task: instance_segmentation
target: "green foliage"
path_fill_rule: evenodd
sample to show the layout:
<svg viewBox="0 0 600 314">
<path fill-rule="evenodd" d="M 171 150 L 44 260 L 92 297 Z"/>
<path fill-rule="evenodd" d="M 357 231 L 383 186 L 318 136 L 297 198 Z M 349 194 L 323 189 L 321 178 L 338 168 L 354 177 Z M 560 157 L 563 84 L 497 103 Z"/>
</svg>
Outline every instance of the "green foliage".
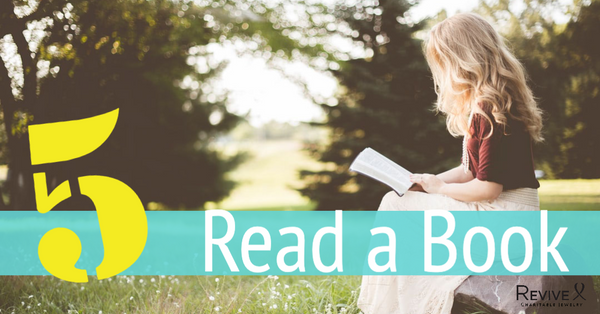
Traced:
<svg viewBox="0 0 600 314">
<path fill-rule="evenodd" d="M 328 120 L 325 125 L 331 129 L 330 144 L 312 150 L 313 155 L 330 166 L 324 171 L 303 171 L 302 176 L 308 184 L 301 192 L 317 202 L 317 209 L 375 209 L 381 198 L 390 189 L 363 176 L 357 176 L 347 171 L 351 162 L 363 148 L 371 147 L 414 172 L 439 172 L 460 162 L 460 142 L 452 138 L 445 130 L 444 120 L 432 111 L 435 95 L 429 70 L 422 54 L 421 42 L 412 35 L 423 26 L 412 23 L 405 13 L 411 7 L 408 1 L 380 1 L 378 5 L 361 4 L 350 7 L 338 7 L 335 13 L 340 23 L 347 23 L 354 32 L 350 37 L 358 45 L 366 49 L 367 56 L 342 63 L 340 71 L 333 71 L 344 91 L 338 98 L 338 104 L 334 106 L 322 105 L 327 114 Z"/>
<path fill-rule="evenodd" d="M 501 26 L 501 30 L 507 38 L 518 58 L 524 63 L 530 77 L 530 85 L 546 113 L 545 126 L 545 143 L 536 147 L 536 158 L 539 166 L 552 178 L 600 178 L 600 168 L 596 166 L 600 161 L 600 153 L 596 147 L 600 144 L 600 127 L 596 120 L 600 113 L 598 85 L 600 87 L 600 51 L 596 42 L 592 39 L 600 30 L 600 1 L 595 0 L 585 4 L 577 0 L 575 6 L 570 8 L 562 8 L 560 2 L 555 0 L 535 1 L 524 1 L 525 7 L 523 11 L 515 12 L 511 11 L 508 0 L 501 0 L 492 5 L 482 2 L 478 12 L 491 17 Z M 557 25 L 549 15 L 553 10 L 572 14 L 572 19 L 565 25 Z"/>
<path fill-rule="evenodd" d="M 277 17 L 275 10 L 258 3 L 249 4 L 225 1 L 196 4 L 189 1 L 152 0 L 148 1 L 126 0 L 88 1 L 84 0 L 41 1 L 28 16 L 18 12 L 32 5 L 22 1 L 1 3 L 0 30 L 13 39 L 18 49 L 14 59 L 22 61 L 23 71 L 9 76 L 10 61 L 2 62 L 0 69 L 0 98 L 5 132 L 0 132 L 0 143 L 7 146 L 0 155 L 0 161 L 8 159 L 10 175 L 6 186 L 10 199 L 10 207 L 16 209 L 35 208 L 26 132 L 29 123 L 43 123 L 84 118 L 120 108 L 120 116 L 116 129 L 106 143 L 91 155 L 61 164 L 44 166 L 34 171 L 47 171 L 50 190 L 63 181 L 87 174 L 108 175 L 124 181 L 136 191 L 144 203 L 157 202 L 172 208 L 198 208 L 208 201 L 218 201 L 227 195 L 235 184 L 224 175 L 242 162 L 243 154 L 224 156 L 213 148 L 216 137 L 233 128 L 241 119 L 226 110 L 226 95 L 212 94 L 211 81 L 224 65 L 213 62 L 206 46 L 232 39 L 258 43 L 254 49 L 277 49 L 285 57 L 296 47 L 289 38 L 274 30 L 270 21 Z M 43 34 L 37 49 L 30 50 L 32 39 L 21 36 L 26 24 L 34 21 L 38 27 L 36 35 Z M 57 207 L 84 209 L 94 207 L 85 197 L 76 196 Z M 16 86 L 17 95 L 13 98 L 14 77 L 23 77 L 23 86 Z M 274 17 L 267 20 L 253 12 Z"/>
<path fill-rule="evenodd" d="M 219 132 L 228 131 L 239 119 L 226 111 L 223 98 L 212 102 L 202 101 L 202 89 L 183 85 L 184 78 L 192 82 L 206 83 L 217 69 L 201 74 L 186 62 L 191 48 L 208 44 L 214 35 L 211 29 L 206 27 L 202 17 L 207 13 L 204 9 L 192 6 L 183 9 L 181 4 L 170 1 L 70 1 L 70 18 L 54 15 L 52 29 L 40 48 L 41 60 L 47 60 L 51 69 L 57 67 L 58 73 L 41 81 L 38 102 L 33 111 L 36 123 L 82 118 L 120 108 L 119 123 L 107 143 L 90 155 L 63 165 L 49 165 L 46 169 L 59 182 L 85 173 L 108 175 L 123 180 L 135 190 L 144 202 L 159 202 L 175 208 L 202 206 L 206 201 L 222 199 L 233 186 L 231 182 L 224 179 L 224 173 L 232 169 L 239 161 L 239 156 L 227 160 L 206 146 Z M 215 111 L 221 112 L 223 117 L 219 123 L 211 124 L 208 117 Z M 62 206 L 69 208 L 85 206 L 85 201 L 75 199 Z"/>
</svg>

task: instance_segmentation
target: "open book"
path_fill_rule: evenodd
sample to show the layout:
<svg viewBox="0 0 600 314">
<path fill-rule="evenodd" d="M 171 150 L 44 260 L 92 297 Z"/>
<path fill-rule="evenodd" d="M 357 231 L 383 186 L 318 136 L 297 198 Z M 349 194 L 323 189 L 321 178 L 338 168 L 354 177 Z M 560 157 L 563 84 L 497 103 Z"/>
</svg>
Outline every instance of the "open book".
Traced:
<svg viewBox="0 0 600 314">
<path fill-rule="evenodd" d="M 349 168 L 352 171 L 368 176 L 389 186 L 401 197 L 413 184 L 410 180 L 411 173 L 405 169 L 371 148 L 366 148 L 358 155 Z"/>
</svg>

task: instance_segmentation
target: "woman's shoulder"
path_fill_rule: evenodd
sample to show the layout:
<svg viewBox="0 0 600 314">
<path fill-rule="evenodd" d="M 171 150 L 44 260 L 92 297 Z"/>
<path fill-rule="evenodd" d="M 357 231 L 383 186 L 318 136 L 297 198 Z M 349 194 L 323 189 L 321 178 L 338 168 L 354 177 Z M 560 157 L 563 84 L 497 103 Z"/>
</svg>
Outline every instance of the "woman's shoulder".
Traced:
<svg viewBox="0 0 600 314">
<path fill-rule="evenodd" d="M 492 130 L 496 130 L 497 123 L 492 112 L 492 107 L 482 103 L 477 104 L 479 110 L 473 110 L 473 114 L 471 120 L 470 127 L 471 131 L 471 135 L 477 138 L 481 139 L 486 137 Z"/>
</svg>

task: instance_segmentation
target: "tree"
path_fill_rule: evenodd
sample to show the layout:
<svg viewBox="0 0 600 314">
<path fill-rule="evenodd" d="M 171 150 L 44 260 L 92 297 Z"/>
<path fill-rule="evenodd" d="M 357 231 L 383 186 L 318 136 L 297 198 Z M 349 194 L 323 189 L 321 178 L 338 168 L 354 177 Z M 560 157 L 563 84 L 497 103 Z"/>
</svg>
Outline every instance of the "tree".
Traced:
<svg viewBox="0 0 600 314">
<path fill-rule="evenodd" d="M 600 125 L 597 120 L 600 115 L 600 47 L 597 42 L 589 39 L 600 33 L 600 1 L 596 0 L 587 5 L 581 6 L 576 18 L 571 20 L 559 38 L 561 51 L 565 53 L 563 64 L 564 73 L 571 74 L 566 77 L 564 105 L 565 128 L 562 134 L 561 156 L 566 162 L 558 173 L 561 177 L 574 178 L 600 178 L 600 149 Z"/>
<path fill-rule="evenodd" d="M 326 171 L 302 171 L 301 175 L 308 185 L 301 192 L 317 202 L 317 209 L 376 209 L 381 198 L 390 188 L 364 177 L 349 173 L 348 167 L 357 154 L 366 147 L 373 148 L 412 171 L 435 173 L 460 164 L 460 141 L 452 138 L 445 129 L 444 121 L 432 111 L 435 97 L 430 73 L 422 52 L 421 41 L 413 36 L 424 25 L 413 23 L 406 11 L 410 8 L 409 1 L 383 0 L 360 2 L 354 6 L 339 6 L 335 13 L 339 23 L 346 23 L 351 29 L 350 35 L 354 42 L 365 49 L 365 57 L 341 62 L 341 69 L 332 71 L 338 79 L 343 91 L 338 98 L 338 104 L 334 106 L 322 105 L 327 115 L 327 122 L 322 125 L 332 130 L 328 145 L 310 150 L 312 154 L 327 166 Z"/>
<path fill-rule="evenodd" d="M 13 42 L 22 67 L 20 71 L 10 71 L 10 61 L 0 62 L 0 98 L 8 146 L 9 178 L 6 185 L 11 203 L 1 205 L 15 209 L 34 209 L 32 172 L 47 171 L 50 190 L 65 180 L 72 180 L 71 185 L 76 186 L 78 176 L 93 174 L 112 176 L 127 183 L 138 193 L 144 203 L 158 202 L 173 208 L 201 207 L 206 201 L 218 201 L 230 191 L 234 183 L 225 178 L 225 173 L 240 163 L 241 155 L 226 158 L 209 147 L 215 136 L 232 128 L 240 118 L 227 112 L 224 95 L 214 95 L 207 91 L 210 80 L 219 70 L 217 64 L 199 71 L 196 67 L 198 59 L 207 60 L 203 47 L 232 31 L 247 36 L 252 30 L 242 30 L 241 21 L 228 21 L 230 15 L 221 7 L 199 7 L 189 3 L 165 0 L 138 1 L 128 0 L 85 1 L 81 0 L 41 0 L 29 15 L 24 15 L 28 2 L 2 1 L 0 5 L 0 30 L 5 39 Z M 114 132 L 105 144 L 92 154 L 69 162 L 31 168 L 28 149 L 27 125 L 83 118 L 107 112 L 120 107 L 120 117 Z M 90 201 L 80 195 L 60 204 L 59 208 L 93 208 Z M 37 29 L 26 39 L 28 25 Z M 43 35 L 36 50 L 35 35 Z M 258 21 L 253 24 L 258 28 L 265 22 Z M 19 85 L 19 75 L 23 83 Z"/>
</svg>

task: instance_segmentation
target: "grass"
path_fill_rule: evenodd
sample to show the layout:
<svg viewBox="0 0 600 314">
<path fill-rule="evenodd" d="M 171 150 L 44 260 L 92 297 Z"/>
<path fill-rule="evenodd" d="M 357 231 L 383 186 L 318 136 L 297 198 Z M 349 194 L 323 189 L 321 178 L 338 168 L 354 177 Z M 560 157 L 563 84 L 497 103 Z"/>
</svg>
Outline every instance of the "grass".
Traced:
<svg viewBox="0 0 600 314">
<path fill-rule="evenodd" d="M 171 313 L 284 313 L 361 313 L 356 306 L 360 277 L 354 276 L 286 277 L 268 276 L 225 277 L 159 276 L 119 276 L 99 281 L 93 277 L 89 277 L 90 282 L 84 284 L 64 282 L 53 277 L 24 277 L 4 277 L 0 282 L 0 313 Z"/>
<path fill-rule="evenodd" d="M 542 209 L 551 210 L 569 210 L 573 211 L 600 210 L 600 179 L 591 180 L 577 179 L 575 180 L 540 180 L 541 186 L 539 190 L 540 198 L 540 205 Z"/>
<path fill-rule="evenodd" d="M 320 164 L 309 157 L 301 148 L 301 142 L 292 140 L 280 140 L 278 141 L 255 141 L 232 144 L 227 143 L 227 149 L 234 151 L 239 150 L 248 151 L 253 157 L 242 165 L 231 174 L 231 179 L 239 182 L 239 186 L 233 191 L 229 197 L 220 203 L 214 205 L 212 207 L 229 210 L 312 210 L 316 206 L 308 199 L 295 190 L 303 185 L 298 176 L 299 170 L 304 169 L 317 170 L 321 168 Z"/>
<path fill-rule="evenodd" d="M 87 284 L 68 283 L 52 277 L 0 277 L 0 314 L 9 313 L 238 313 L 238 309 L 245 313 L 359 313 L 356 304 L 361 276 L 284 276 L 280 277 L 248 276 L 206 277 L 178 276 L 160 276 L 148 277 L 120 276 L 100 281 L 92 276 Z M 230 210 L 313 210 L 315 205 L 294 190 L 301 184 L 297 176 L 298 169 L 319 169 L 320 165 L 303 153 L 298 143 L 290 141 L 239 144 L 235 149 L 248 150 L 255 156 L 232 174 L 232 178 L 242 183 L 229 198 L 212 206 Z M 540 191 L 541 208 L 551 210 L 600 210 L 600 180 L 542 180 Z M 480 309 L 463 309 L 459 313 L 486 313 Z M 600 293 L 600 277 L 595 277 L 595 289 Z"/>
</svg>

